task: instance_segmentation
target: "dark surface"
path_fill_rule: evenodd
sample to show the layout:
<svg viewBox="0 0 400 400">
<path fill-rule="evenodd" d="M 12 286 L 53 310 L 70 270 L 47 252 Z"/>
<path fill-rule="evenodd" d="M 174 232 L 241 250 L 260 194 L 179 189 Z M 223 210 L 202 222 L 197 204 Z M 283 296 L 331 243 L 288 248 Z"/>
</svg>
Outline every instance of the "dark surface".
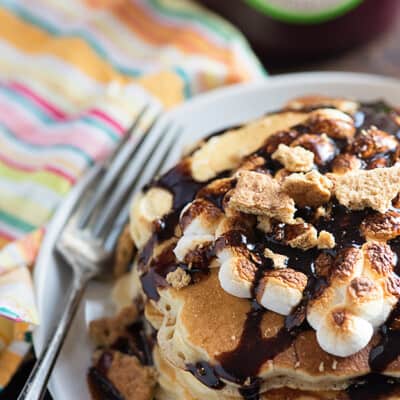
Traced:
<svg viewBox="0 0 400 400">
<path fill-rule="evenodd" d="M 263 62 L 270 67 L 279 63 L 292 64 L 312 60 L 316 56 L 325 57 L 367 42 L 388 29 L 395 20 L 397 12 L 400 8 L 399 0 L 365 0 L 352 10 L 336 18 L 317 24 L 290 24 L 282 22 L 263 13 L 248 5 L 247 1 L 239 0 L 224 1 L 218 0 L 199 0 L 204 4 L 223 16 L 240 29 L 247 38 Z"/>
<path fill-rule="evenodd" d="M 388 31 L 366 45 L 333 57 L 304 64 L 299 64 L 295 62 L 291 65 L 284 67 L 269 67 L 266 59 L 266 67 L 271 75 L 280 73 L 306 71 L 315 70 L 352 71 L 379 74 L 400 78 L 400 11 L 397 11 L 397 20 L 394 26 Z M 32 367 L 33 361 L 31 360 L 25 364 L 11 382 L 9 386 L 0 394 L 0 400 L 15 400 Z M 51 400 L 51 396 L 47 395 L 44 400 Z"/>
<path fill-rule="evenodd" d="M 33 367 L 34 363 L 33 357 L 30 354 L 27 358 L 29 359 L 23 365 L 17 374 L 13 378 L 10 383 L 0 394 L 0 400 L 13 400 L 17 399 L 19 392 L 21 391 L 24 384 L 29 375 L 30 372 Z M 43 400 L 52 400 L 52 397 L 47 393 Z"/>
<path fill-rule="evenodd" d="M 361 72 L 385 75 L 400 78 L 400 9 L 396 8 L 396 16 L 395 23 L 384 33 L 372 40 L 367 44 L 338 55 L 319 60 L 312 61 L 305 64 L 299 64 L 295 59 L 292 65 L 284 67 L 268 67 L 268 60 L 264 61 L 269 74 L 276 74 L 280 73 L 319 70 L 336 71 L 348 71 Z"/>
</svg>

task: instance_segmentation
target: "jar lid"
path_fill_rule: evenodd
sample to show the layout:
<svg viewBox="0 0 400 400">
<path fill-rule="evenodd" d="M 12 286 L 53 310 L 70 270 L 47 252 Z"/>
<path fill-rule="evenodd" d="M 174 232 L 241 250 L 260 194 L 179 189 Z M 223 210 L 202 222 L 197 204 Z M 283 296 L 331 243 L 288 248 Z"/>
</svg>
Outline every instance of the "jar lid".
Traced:
<svg viewBox="0 0 400 400">
<path fill-rule="evenodd" d="M 363 0 L 244 0 L 248 5 L 269 16 L 278 20 L 283 21 L 288 23 L 315 24 L 334 19 L 345 14 L 361 4 Z"/>
</svg>

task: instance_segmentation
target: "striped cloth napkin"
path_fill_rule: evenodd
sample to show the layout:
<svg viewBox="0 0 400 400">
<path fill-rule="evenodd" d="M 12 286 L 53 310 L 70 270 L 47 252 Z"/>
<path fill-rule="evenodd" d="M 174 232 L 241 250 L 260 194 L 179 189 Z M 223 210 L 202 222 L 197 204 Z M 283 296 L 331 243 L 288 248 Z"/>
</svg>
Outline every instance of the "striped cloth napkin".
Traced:
<svg viewBox="0 0 400 400">
<path fill-rule="evenodd" d="M 28 347 L 27 332 L 40 321 L 35 305 L 31 273 L 48 221 L 60 203 L 85 170 L 106 156 L 124 134 L 148 97 L 156 98 L 167 109 L 198 93 L 224 85 L 263 77 L 264 72 L 242 36 L 230 25 L 192 2 L 182 0 L 0 0 L 0 389 L 5 386 L 19 365 Z"/>
</svg>

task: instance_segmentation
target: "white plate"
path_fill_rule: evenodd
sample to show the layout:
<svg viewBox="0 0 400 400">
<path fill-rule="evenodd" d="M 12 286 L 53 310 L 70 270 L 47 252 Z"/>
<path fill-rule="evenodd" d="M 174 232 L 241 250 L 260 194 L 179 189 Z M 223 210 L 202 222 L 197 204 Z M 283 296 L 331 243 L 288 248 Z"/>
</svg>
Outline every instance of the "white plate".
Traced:
<svg viewBox="0 0 400 400">
<path fill-rule="evenodd" d="M 305 73 L 278 76 L 253 84 L 235 86 L 200 96 L 172 112 L 172 117 L 184 127 L 183 137 L 177 144 L 169 161 L 173 162 L 178 159 L 184 146 L 214 131 L 243 122 L 261 115 L 268 111 L 278 109 L 290 98 L 306 94 L 320 94 L 336 96 L 344 96 L 367 101 L 383 99 L 393 104 L 400 104 L 400 82 L 393 79 L 361 74 L 345 73 Z M 50 390 L 56 400 L 89 399 L 86 384 L 86 371 L 89 366 L 92 348 L 86 333 L 87 321 L 109 311 L 107 285 L 93 282 L 89 287 L 57 363 L 51 379 Z M 54 257 L 53 251 L 54 243 L 63 224 L 73 199 L 80 195 L 81 183 L 73 190 L 68 198 L 60 208 L 48 229 L 35 270 L 34 279 L 37 295 L 37 303 L 42 323 L 36 330 L 33 338 L 36 351 L 40 353 L 58 318 L 70 280 L 68 267 L 59 264 Z"/>
</svg>

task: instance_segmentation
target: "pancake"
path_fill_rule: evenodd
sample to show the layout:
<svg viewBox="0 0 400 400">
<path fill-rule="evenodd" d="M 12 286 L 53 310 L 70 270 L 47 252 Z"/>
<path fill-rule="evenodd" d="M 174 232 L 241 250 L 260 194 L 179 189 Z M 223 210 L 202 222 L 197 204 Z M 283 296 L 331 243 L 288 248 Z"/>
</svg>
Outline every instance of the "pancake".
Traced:
<svg viewBox="0 0 400 400">
<path fill-rule="evenodd" d="M 121 278 L 113 293 L 120 307 L 138 299 L 143 306 L 144 321 L 155 330 L 154 365 L 159 374 L 155 399 L 226 399 L 269 400 L 332 399 L 345 400 L 394 399 L 400 396 L 400 281 L 397 273 L 400 269 L 400 162 L 400 117 L 395 109 L 381 102 L 370 104 L 316 96 L 290 101 L 284 110 L 267 115 L 254 122 L 213 135 L 197 144 L 174 168 L 152 182 L 135 198 L 131 210 L 130 232 L 137 249 L 137 255 L 130 273 Z"/>
<path fill-rule="evenodd" d="M 203 385 L 189 372 L 175 367 L 162 357 L 162 353 L 158 347 L 155 347 L 154 352 L 155 365 L 159 374 L 158 380 L 159 384 L 155 397 L 158 400 L 195 400 L 199 399 L 216 400 L 220 398 L 219 392 L 208 388 L 207 386 Z M 351 395 L 345 391 L 305 391 L 283 387 L 284 388 L 272 389 L 260 395 L 259 400 L 351 400 Z M 367 388 L 366 386 L 363 391 L 358 391 L 356 399 L 361 399 L 368 398 L 364 395 L 369 391 L 374 397 L 374 399 L 397 400 L 400 395 L 400 388 L 393 388 L 381 397 L 377 390 L 374 386 L 380 383 L 375 381 Z M 227 399 L 232 400 L 237 397 L 226 397 Z"/>
</svg>

